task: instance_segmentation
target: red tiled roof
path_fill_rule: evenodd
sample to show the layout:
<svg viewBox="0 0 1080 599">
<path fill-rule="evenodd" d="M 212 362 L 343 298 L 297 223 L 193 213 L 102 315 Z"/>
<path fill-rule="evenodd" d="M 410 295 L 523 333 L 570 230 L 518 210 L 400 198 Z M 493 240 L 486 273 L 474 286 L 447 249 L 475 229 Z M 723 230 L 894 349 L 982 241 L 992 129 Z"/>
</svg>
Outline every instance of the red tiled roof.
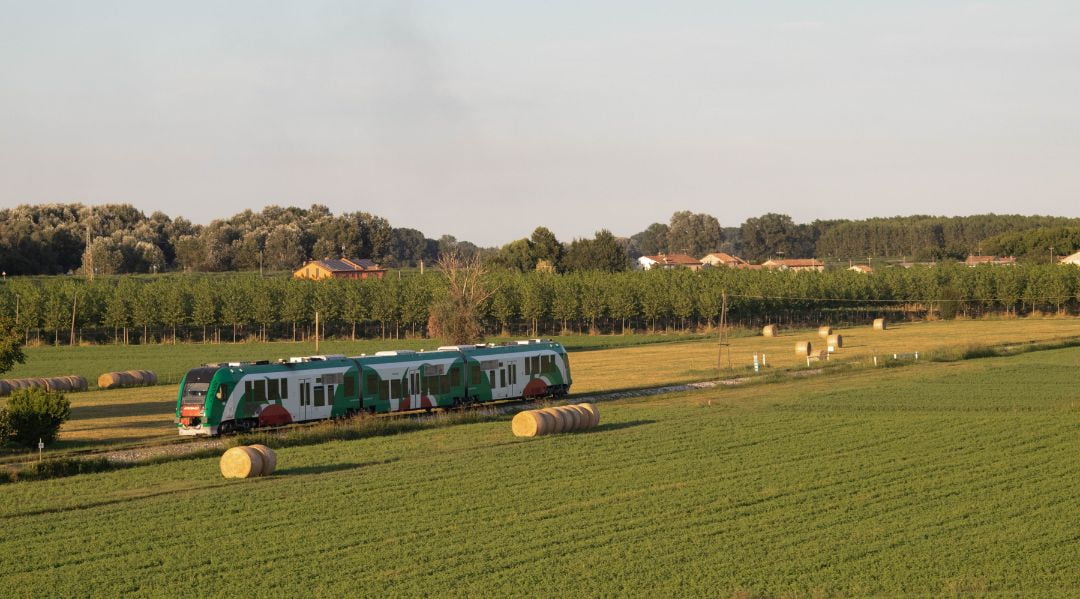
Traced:
<svg viewBox="0 0 1080 599">
<path fill-rule="evenodd" d="M 701 262 L 704 262 L 706 258 L 714 257 L 721 262 L 726 263 L 747 264 L 746 261 L 738 257 L 722 252 L 713 252 L 715 253 L 710 253 L 701 259 Z"/>
</svg>

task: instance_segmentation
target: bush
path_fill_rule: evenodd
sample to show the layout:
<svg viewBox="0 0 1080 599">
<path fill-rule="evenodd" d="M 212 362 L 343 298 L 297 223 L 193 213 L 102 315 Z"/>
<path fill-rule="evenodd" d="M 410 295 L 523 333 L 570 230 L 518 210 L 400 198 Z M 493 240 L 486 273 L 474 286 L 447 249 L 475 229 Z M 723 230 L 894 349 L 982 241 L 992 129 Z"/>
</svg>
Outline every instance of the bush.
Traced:
<svg viewBox="0 0 1080 599">
<path fill-rule="evenodd" d="M 60 426 L 70 416 L 70 401 L 61 393 L 48 391 L 41 389 L 24 389 L 13 392 L 7 406 L 0 418 L 0 429 L 6 429 L 6 438 L 24 447 L 35 448 L 39 439 L 49 444 L 56 439 Z"/>
</svg>

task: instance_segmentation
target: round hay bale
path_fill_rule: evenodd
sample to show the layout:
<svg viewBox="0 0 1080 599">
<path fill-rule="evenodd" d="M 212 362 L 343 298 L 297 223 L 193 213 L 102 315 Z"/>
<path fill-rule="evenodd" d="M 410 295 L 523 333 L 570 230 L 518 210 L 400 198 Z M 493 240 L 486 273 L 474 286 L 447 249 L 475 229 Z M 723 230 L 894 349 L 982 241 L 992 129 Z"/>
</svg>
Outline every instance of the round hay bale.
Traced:
<svg viewBox="0 0 1080 599">
<path fill-rule="evenodd" d="M 10 388 L 9 393 L 23 388 L 21 379 L 9 379 L 7 382 Z"/>
<path fill-rule="evenodd" d="M 143 376 L 142 371 L 138 370 L 130 370 L 123 373 L 130 377 L 131 381 L 127 386 L 139 386 L 143 384 Z"/>
<path fill-rule="evenodd" d="M 590 413 L 592 417 L 591 421 L 590 428 L 594 427 L 598 425 L 600 420 L 600 413 L 597 406 L 592 403 L 583 403 L 578 405 Z"/>
<path fill-rule="evenodd" d="M 544 417 L 536 411 L 530 410 L 520 412 L 513 417 L 512 424 L 512 431 L 515 436 L 522 437 L 532 437 L 541 435 L 545 433 L 544 429 L 545 423 Z"/>
<path fill-rule="evenodd" d="M 261 453 L 249 447 L 232 447 L 222 455 L 219 466 L 224 478 L 250 478 L 261 475 L 263 468 Z"/>
<path fill-rule="evenodd" d="M 878 318 L 873 321 L 873 330 L 883 331 L 887 329 L 887 324 L 885 318 Z"/>
<path fill-rule="evenodd" d="M 839 349 L 843 347 L 843 338 L 841 334 L 834 334 L 827 337 L 827 345 Z"/>
<path fill-rule="evenodd" d="M 801 341 L 796 343 L 795 351 L 797 355 L 803 356 L 807 356 L 811 355 L 812 349 L 812 343 L 809 341 Z"/>
<path fill-rule="evenodd" d="M 818 335 L 823 338 L 827 338 L 828 336 L 832 334 L 832 330 L 830 326 L 820 326 L 818 329 Z"/>
<path fill-rule="evenodd" d="M 555 428 L 556 420 L 553 414 L 542 411 L 536 411 L 538 419 L 539 417 L 542 422 L 539 434 L 542 435 L 552 434 Z"/>
<path fill-rule="evenodd" d="M 580 428 L 580 422 L 578 413 L 570 408 L 569 406 L 558 406 L 557 411 L 566 419 L 567 425 L 564 432 L 569 432 L 577 430 Z"/>
<path fill-rule="evenodd" d="M 49 391 L 70 391 L 70 386 L 67 380 L 61 377 L 54 377 L 45 379 L 46 385 L 46 389 Z"/>
<path fill-rule="evenodd" d="M 10 383 L 6 380 L 0 380 L 0 396 L 6 396 L 10 394 L 12 390 Z"/>
<path fill-rule="evenodd" d="M 776 337 L 778 333 L 778 329 L 776 325 L 766 325 L 762 330 L 762 334 L 764 337 L 771 338 Z"/>
<path fill-rule="evenodd" d="M 265 445 L 261 444 L 256 444 L 248 446 L 256 451 L 257 451 L 262 459 L 262 467 L 261 476 L 268 476 L 273 474 L 276 468 L 276 454 L 272 449 Z"/>
<path fill-rule="evenodd" d="M 48 382 L 44 377 L 33 378 L 33 387 L 37 389 L 43 389 L 48 390 Z"/>
<path fill-rule="evenodd" d="M 146 370 L 142 370 L 143 380 L 145 385 L 157 385 L 158 379 L 155 373 L 151 371 Z"/>
<path fill-rule="evenodd" d="M 87 383 L 84 377 L 74 375 L 69 376 L 65 377 L 68 381 L 70 386 L 73 391 L 85 391 L 87 388 Z"/>
<path fill-rule="evenodd" d="M 537 411 L 551 419 L 550 425 L 545 434 L 559 434 L 568 430 L 568 421 L 559 411 L 554 408 L 545 408 Z"/>
<path fill-rule="evenodd" d="M 593 427 L 593 414 L 580 405 L 576 404 L 569 407 L 579 414 L 579 430 L 586 430 Z"/>
<path fill-rule="evenodd" d="M 118 387 L 120 383 L 119 373 L 113 372 L 109 372 L 99 375 L 97 384 L 100 389 L 110 389 Z"/>
</svg>

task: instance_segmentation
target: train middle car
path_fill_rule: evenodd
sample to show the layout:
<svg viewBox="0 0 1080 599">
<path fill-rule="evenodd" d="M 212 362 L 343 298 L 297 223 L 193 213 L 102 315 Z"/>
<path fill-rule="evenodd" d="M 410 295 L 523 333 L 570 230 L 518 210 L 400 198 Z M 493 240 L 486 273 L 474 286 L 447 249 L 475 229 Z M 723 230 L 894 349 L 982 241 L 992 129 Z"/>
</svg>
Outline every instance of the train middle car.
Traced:
<svg viewBox="0 0 1080 599">
<path fill-rule="evenodd" d="M 177 427 L 181 436 L 228 434 L 233 431 L 350 416 L 363 411 L 377 413 L 451 407 L 510 399 L 564 395 L 569 392 L 571 377 L 566 351 L 559 343 L 535 339 L 500 345 L 465 345 L 440 347 L 437 351 L 388 350 L 371 356 L 347 357 L 339 355 L 298 357 L 270 362 L 239 362 L 206 365 L 189 371 L 180 385 L 176 410 Z"/>
</svg>

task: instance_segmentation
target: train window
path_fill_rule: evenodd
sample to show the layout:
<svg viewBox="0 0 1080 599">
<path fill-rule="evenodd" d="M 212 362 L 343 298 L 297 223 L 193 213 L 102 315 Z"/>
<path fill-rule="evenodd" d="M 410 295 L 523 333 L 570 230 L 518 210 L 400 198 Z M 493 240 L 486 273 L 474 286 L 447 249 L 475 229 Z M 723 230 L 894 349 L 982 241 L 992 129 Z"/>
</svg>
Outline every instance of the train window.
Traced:
<svg viewBox="0 0 1080 599">
<path fill-rule="evenodd" d="M 458 366 L 454 366 L 450 372 L 450 385 L 453 387 L 457 387 L 461 385 L 461 376 L 460 371 Z"/>
<path fill-rule="evenodd" d="M 532 373 L 531 364 L 531 360 L 527 355 L 524 359 L 525 372 L 526 376 Z"/>
<path fill-rule="evenodd" d="M 450 389 L 450 379 L 449 375 L 443 375 L 439 378 L 441 382 L 441 392 L 445 394 L 445 393 L 449 393 Z"/>
<path fill-rule="evenodd" d="M 495 374 L 493 370 L 492 371 L 488 371 L 488 373 L 489 383 L 491 388 L 495 388 Z"/>
<path fill-rule="evenodd" d="M 314 406 L 320 407 L 325 405 L 325 388 L 321 385 L 316 385 L 314 388 Z"/>
<path fill-rule="evenodd" d="M 327 405 L 332 406 L 334 402 L 335 390 L 335 385 L 329 385 L 326 387 L 327 391 Z"/>
<path fill-rule="evenodd" d="M 529 359 L 532 363 L 532 370 L 531 374 L 541 374 L 541 356 L 533 356 Z"/>
<path fill-rule="evenodd" d="M 248 380 L 249 381 L 245 381 L 245 389 L 244 393 L 245 395 L 245 399 L 249 400 L 253 399 L 252 388 L 252 381 Z"/>
<path fill-rule="evenodd" d="M 430 389 L 428 377 L 420 377 L 421 385 L 421 393 L 426 395 L 430 393 Z"/>
<path fill-rule="evenodd" d="M 517 385 L 516 368 L 517 364 L 509 364 L 509 376 L 511 385 Z"/>
<path fill-rule="evenodd" d="M 369 373 L 367 376 L 367 393 L 372 394 L 378 390 L 379 386 L 379 378 L 377 374 L 373 373 Z"/>
<path fill-rule="evenodd" d="M 504 369 L 500 369 L 500 386 L 504 388 L 507 384 L 506 377 L 506 370 Z"/>
<path fill-rule="evenodd" d="M 280 397 L 282 400 L 286 400 L 288 397 L 288 378 L 279 379 Z"/>
<path fill-rule="evenodd" d="M 267 397 L 269 401 L 277 401 L 280 399 L 279 390 L 279 379 L 269 379 L 266 381 L 268 393 Z"/>
<path fill-rule="evenodd" d="M 266 391 L 266 380 L 261 379 L 253 381 L 253 394 L 252 399 L 261 402 L 265 402 L 267 394 Z"/>
<path fill-rule="evenodd" d="M 403 396 L 410 396 L 410 377 L 406 377 L 403 383 Z"/>
<path fill-rule="evenodd" d="M 355 375 L 350 374 L 346 376 L 344 380 L 344 384 L 345 388 L 344 393 L 346 397 L 354 397 L 356 394 L 356 382 Z"/>
<path fill-rule="evenodd" d="M 481 377 L 481 371 L 480 367 L 478 363 L 471 364 L 470 382 L 473 384 L 479 384 Z"/>
<path fill-rule="evenodd" d="M 218 387 L 216 395 L 216 399 L 219 400 L 224 401 L 228 395 L 227 390 L 227 386 L 223 384 Z"/>
<path fill-rule="evenodd" d="M 402 382 L 397 379 L 390 381 L 391 385 L 391 389 L 390 394 L 391 398 L 401 399 L 402 395 Z"/>
</svg>

